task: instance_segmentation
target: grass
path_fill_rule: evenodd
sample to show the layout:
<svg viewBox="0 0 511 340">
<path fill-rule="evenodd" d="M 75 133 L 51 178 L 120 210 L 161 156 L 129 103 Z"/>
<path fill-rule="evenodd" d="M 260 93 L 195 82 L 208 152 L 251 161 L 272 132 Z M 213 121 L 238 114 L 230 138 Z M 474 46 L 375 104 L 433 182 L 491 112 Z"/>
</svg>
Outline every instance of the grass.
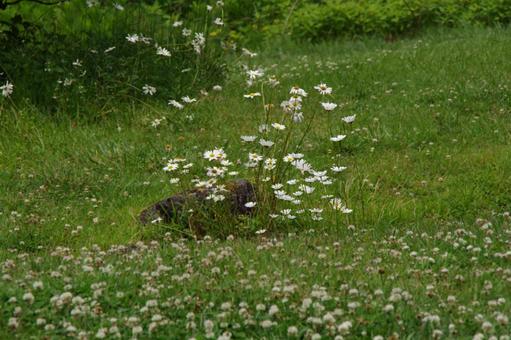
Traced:
<svg viewBox="0 0 511 340">
<path fill-rule="evenodd" d="M 336 228 L 332 220 L 262 236 L 196 242 L 160 228 L 141 228 L 136 217 L 144 207 L 175 192 L 161 168 L 168 154 L 192 155 L 215 146 L 230 146 L 236 158 L 245 152 L 235 146 L 240 134 L 250 134 L 259 111 L 250 100 L 243 100 L 243 79 L 233 60 L 230 78 L 221 93 L 212 93 L 185 113 L 158 106 L 126 107 L 125 116 L 111 117 L 98 123 L 48 116 L 28 108 L 15 110 L 3 105 L 0 118 L 0 254 L 3 276 L 0 282 L 0 337 L 62 337 L 66 335 L 95 337 L 100 329 L 117 325 L 122 338 L 142 330 L 138 337 L 173 338 L 216 336 L 228 331 L 233 337 L 284 338 L 296 326 L 298 337 L 324 337 L 467 338 L 475 335 L 509 337 L 511 272 L 509 266 L 511 161 L 511 64 L 507 63 L 511 49 L 509 29 L 468 29 L 431 32 L 419 37 L 390 43 L 369 39 L 303 46 L 284 44 L 268 48 L 252 61 L 280 79 L 279 97 L 294 83 L 310 92 L 321 80 L 333 87 L 336 101 L 344 106 L 329 119 L 324 115 L 305 142 L 305 152 L 313 165 L 326 168 L 338 152 L 326 141 L 332 128 L 343 133 L 340 116 L 358 114 L 342 152 L 342 163 L 348 167 L 341 190 L 349 206 L 355 209 L 348 222 Z M 167 117 L 159 127 L 152 128 L 152 119 Z M 22 296 L 30 290 L 36 298 L 32 304 Z M 68 301 L 64 291 L 83 298 Z M 270 305 L 278 306 L 279 312 L 269 316 Z M 206 320 L 214 321 L 211 332 L 203 325 Z M 32 283 L 41 280 L 45 287 L 33 288 Z M 36 325 L 36 318 L 45 318 L 46 325 Z M 15 316 L 18 328 L 7 324 Z M 106 335 L 116 336 L 115 327 Z M 278 105 L 277 95 L 269 100 Z"/>
</svg>

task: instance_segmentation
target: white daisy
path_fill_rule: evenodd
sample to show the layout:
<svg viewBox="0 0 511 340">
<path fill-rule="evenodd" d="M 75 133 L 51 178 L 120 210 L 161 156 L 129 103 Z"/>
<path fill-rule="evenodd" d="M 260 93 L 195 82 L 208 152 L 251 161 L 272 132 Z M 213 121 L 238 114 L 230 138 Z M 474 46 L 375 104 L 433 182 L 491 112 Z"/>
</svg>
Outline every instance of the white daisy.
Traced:
<svg viewBox="0 0 511 340">
<path fill-rule="evenodd" d="M 323 108 L 327 111 L 331 111 L 335 109 L 338 105 L 334 103 L 328 102 L 322 102 L 321 104 Z"/>
<path fill-rule="evenodd" d="M 334 142 L 338 142 L 344 140 L 346 137 L 346 135 L 336 135 L 338 136 L 334 136 L 329 139 Z"/>
</svg>

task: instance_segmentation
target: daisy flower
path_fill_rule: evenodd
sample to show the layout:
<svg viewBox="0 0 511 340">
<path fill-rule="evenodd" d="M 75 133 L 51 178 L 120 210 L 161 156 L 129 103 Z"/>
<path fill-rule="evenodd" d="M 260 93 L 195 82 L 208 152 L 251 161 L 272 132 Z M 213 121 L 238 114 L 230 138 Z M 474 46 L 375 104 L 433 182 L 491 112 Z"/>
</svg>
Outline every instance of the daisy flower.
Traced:
<svg viewBox="0 0 511 340">
<path fill-rule="evenodd" d="M 290 91 L 290 94 L 292 94 L 300 96 L 305 97 L 307 96 L 307 92 L 299 87 L 297 86 L 293 86 Z"/>
<path fill-rule="evenodd" d="M 156 88 L 147 84 L 145 84 L 142 89 L 144 94 L 152 96 L 153 95 L 157 92 Z"/>
<path fill-rule="evenodd" d="M 356 114 L 353 115 L 344 117 L 341 119 L 346 123 L 350 124 L 354 122 L 356 118 Z"/>
<path fill-rule="evenodd" d="M 270 147 L 274 145 L 274 142 L 269 140 L 260 139 L 258 143 L 264 147 Z"/>
<path fill-rule="evenodd" d="M 166 57 L 170 57 L 171 55 L 170 51 L 165 48 L 161 47 L 157 47 L 157 49 L 156 54 L 162 56 Z"/>
<path fill-rule="evenodd" d="M 278 130 L 284 130 L 286 128 L 285 125 L 284 125 L 277 123 L 272 123 L 272 125 L 271 123 L 272 127 Z"/>
<path fill-rule="evenodd" d="M 325 109 L 327 111 L 331 111 L 335 109 L 337 106 L 337 104 L 328 102 L 322 102 L 321 104 L 324 110 Z"/>
<path fill-rule="evenodd" d="M 256 206 L 257 203 L 255 202 L 248 202 L 243 205 L 248 208 L 252 208 Z"/>
<path fill-rule="evenodd" d="M 261 96 L 261 93 L 259 92 L 254 92 L 256 93 L 252 93 L 246 94 L 245 93 L 244 98 L 248 98 L 253 99 L 253 98 Z"/>
<path fill-rule="evenodd" d="M 333 166 L 332 165 L 331 170 L 336 173 L 342 172 L 348 168 L 344 166 Z"/>
<path fill-rule="evenodd" d="M 175 100 L 169 100 L 168 104 L 171 105 L 180 110 L 184 108 L 184 106 L 182 104 Z"/>
<path fill-rule="evenodd" d="M 326 84 L 322 83 L 314 87 L 321 95 L 330 94 L 332 93 L 332 88 L 327 86 Z"/>
<path fill-rule="evenodd" d="M 329 139 L 334 142 L 338 142 L 344 140 L 346 137 L 346 135 L 336 135 L 338 136 L 334 136 Z"/>
<path fill-rule="evenodd" d="M 8 81 L 4 84 L 5 85 L 0 86 L 0 90 L 2 91 L 2 96 L 8 98 L 13 92 L 14 85 Z"/>
<path fill-rule="evenodd" d="M 249 79 L 253 80 L 257 78 L 262 77 L 264 75 L 264 71 L 260 69 L 255 69 L 257 70 L 249 70 L 248 69 L 247 74 L 249 78 Z"/>
<path fill-rule="evenodd" d="M 240 137 L 243 142 L 252 142 L 256 140 L 258 138 L 255 136 L 242 136 Z"/>
</svg>

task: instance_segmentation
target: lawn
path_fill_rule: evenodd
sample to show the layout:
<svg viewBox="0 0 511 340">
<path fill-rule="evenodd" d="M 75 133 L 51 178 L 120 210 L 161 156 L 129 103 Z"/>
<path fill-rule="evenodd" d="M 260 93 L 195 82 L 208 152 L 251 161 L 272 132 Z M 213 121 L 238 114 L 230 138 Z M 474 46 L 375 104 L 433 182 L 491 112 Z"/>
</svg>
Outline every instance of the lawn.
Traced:
<svg viewBox="0 0 511 340">
<path fill-rule="evenodd" d="M 292 44 L 285 41 L 266 47 L 247 62 L 279 80 L 280 85 L 265 90 L 265 102 L 278 106 L 295 84 L 309 92 L 307 115 L 317 111 L 317 121 L 303 143 L 303 152 L 314 167 L 328 169 L 334 162 L 347 167 L 333 190 L 354 211 L 350 214 L 328 213 L 323 220 L 313 222 L 276 222 L 260 234 L 250 221 L 222 221 L 222 237 L 213 236 L 196 240 L 174 226 L 156 225 L 143 226 L 137 221 L 140 211 L 151 204 L 188 187 L 169 183 L 169 175 L 162 170 L 168 157 L 194 157 L 216 147 L 225 147 L 233 161 L 247 156 L 239 135 L 250 135 L 262 120 L 260 98 L 247 99 L 246 78 L 237 57 L 229 61 L 229 76 L 221 91 L 212 91 L 184 110 L 148 103 L 135 107 L 119 104 L 125 114 L 109 115 L 98 121 L 47 114 L 34 109 L 5 107 L 0 113 L 0 337 L 157 338 L 356 338 L 389 339 L 448 338 L 507 339 L 511 338 L 511 122 L 511 29 L 468 28 L 452 30 L 436 30 L 390 43 L 371 38 L 318 44 Z M 333 88 L 332 101 L 339 105 L 334 111 L 322 111 L 313 87 L 322 82 Z M 348 135 L 340 146 L 328 138 L 337 134 Z M 354 122 L 346 125 L 340 118 L 357 114 Z"/>
</svg>

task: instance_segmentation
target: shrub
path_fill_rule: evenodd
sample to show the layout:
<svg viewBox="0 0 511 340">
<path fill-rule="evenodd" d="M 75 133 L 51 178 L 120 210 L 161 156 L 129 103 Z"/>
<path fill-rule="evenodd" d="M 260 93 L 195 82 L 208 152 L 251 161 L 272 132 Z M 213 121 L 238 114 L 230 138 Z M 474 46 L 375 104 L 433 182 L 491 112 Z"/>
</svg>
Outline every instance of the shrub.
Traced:
<svg viewBox="0 0 511 340">
<path fill-rule="evenodd" d="M 389 36 L 414 32 L 425 27 L 439 25 L 453 26 L 468 23 L 490 25 L 510 23 L 511 15 L 511 0 L 437 0 L 431 1 L 409 0 L 384 0 L 364 1 L 342 0 L 326 0 L 321 2 L 307 2 L 294 13 L 290 22 L 291 34 L 298 39 L 316 40 L 342 36 L 353 36 L 363 34 L 375 34 Z"/>
<path fill-rule="evenodd" d="M 221 6 L 213 5 L 209 11 L 204 2 L 198 2 L 185 8 L 186 18 L 175 12 L 170 16 L 160 4 L 98 2 L 90 0 L 86 2 L 74 1 L 52 6 L 43 6 L 24 2 L 9 7 L 0 13 L 5 20 L 0 32 L 1 43 L 4 47 L 0 53 L 0 76 L 13 83 L 16 90 L 12 97 L 15 102 L 27 101 L 31 104 L 48 111 L 62 111 L 74 115 L 85 114 L 90 115 L 105 114 L 119 106 L 119 103 L 131 103 L 152 98 L 163 100 L 180 97 L 211 86 L 223 78 L 224 70 L 225 38 L 223 31 Z"/>
</svg>

